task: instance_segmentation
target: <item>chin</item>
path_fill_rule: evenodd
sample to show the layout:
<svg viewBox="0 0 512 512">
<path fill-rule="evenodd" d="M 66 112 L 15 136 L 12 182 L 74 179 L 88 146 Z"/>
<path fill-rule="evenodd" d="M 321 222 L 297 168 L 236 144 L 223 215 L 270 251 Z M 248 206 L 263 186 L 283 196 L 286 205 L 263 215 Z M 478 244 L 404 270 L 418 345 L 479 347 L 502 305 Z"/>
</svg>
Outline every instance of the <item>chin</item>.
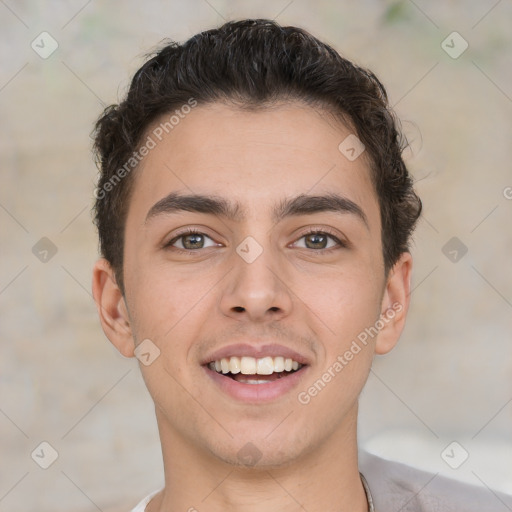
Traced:
<svg viewBox="0 0 512 512">
<path fill-rule="evenodd" d="M 212 454 L 226 464 L 237 468 L 255 471 L 282 468 L 292 464 L 298 460 L 304 453 L 307 449 L 308 444 L 304 438 L 297 442 L 289 435 L 284 438 L 265 439 L 263 435 L 257 441 L 253 438 L 240 439 L 228 445 L 218 446 L 211 450 Z"/>
</svg>

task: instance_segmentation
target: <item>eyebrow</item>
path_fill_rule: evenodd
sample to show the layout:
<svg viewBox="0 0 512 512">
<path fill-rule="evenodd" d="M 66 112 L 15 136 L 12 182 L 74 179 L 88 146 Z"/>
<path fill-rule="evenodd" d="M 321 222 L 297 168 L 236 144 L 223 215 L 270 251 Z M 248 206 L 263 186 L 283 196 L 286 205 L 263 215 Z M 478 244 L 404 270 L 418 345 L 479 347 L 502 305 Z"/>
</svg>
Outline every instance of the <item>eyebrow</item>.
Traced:
<svg viewBox="0 0 512 512">
<path fill-rule="evenodd" d="M 232 202 L 224 198 L 212 195 L 192 194 L 184 195 L 173 191 L 153 205 L 148 212 L 145 223 L 157 216 L 183 212 L 185 211 L 220 216 L 232 221 L 243 221 L 246 217 L 246 211 L 239 202 Z M 309 195 L 303 194 L 290 198 L 283 199 L 273 208 L 272 219 L 276 223 L 287 217 L 312 214 L 323 212 L 334 212 L 342 214 L 353 214 L 369 228 L 367 217 L 361 207 L 351 200 L 338 194 L 331 193 L 323 195 Z"/>
</svg>

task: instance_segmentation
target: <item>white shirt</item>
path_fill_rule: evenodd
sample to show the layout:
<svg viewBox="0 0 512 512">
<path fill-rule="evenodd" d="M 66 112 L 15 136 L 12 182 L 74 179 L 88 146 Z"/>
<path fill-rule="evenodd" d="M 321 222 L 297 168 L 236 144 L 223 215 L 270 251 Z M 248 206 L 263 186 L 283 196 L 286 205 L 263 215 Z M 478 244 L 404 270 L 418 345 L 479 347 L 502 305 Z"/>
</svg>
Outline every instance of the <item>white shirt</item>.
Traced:
<svg viewBox="0 0 512 512">
<path fill-rule="evenodd" d="M 146 507 L 149 502 L 160 490 L 158 490 L 153 492 L 141 501 L 131 512 L 144 512 Z"/>
<path fill-rule="evenodd" d="M 375 512 L 503 512 L 512 511 L 512 496 L 505 495 L 486 488 L 469 485 L 444 477 L 422 471 L 400 463 L 389 461 L 361 451 L 359 455 L 359 468 L 368 484 Z M 130 512 L 144 512 L 148 502 L 161 490 L 156 490 L 143 500 Z"/>
</svg>

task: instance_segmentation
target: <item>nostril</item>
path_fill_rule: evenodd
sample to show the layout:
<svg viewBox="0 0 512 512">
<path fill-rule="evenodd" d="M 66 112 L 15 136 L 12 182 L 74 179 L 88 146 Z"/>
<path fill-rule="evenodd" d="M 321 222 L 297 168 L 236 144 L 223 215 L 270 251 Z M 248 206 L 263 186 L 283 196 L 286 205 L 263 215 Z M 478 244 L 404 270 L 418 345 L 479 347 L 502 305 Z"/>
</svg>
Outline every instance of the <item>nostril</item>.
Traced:
<svg viewBox="0 0 512 512">
<path fill-rule="evenodd" d="M 237 306 L 232 309 L 237 312 L 242 312 L 246 310 L 243 307 Z"/>
</svg>

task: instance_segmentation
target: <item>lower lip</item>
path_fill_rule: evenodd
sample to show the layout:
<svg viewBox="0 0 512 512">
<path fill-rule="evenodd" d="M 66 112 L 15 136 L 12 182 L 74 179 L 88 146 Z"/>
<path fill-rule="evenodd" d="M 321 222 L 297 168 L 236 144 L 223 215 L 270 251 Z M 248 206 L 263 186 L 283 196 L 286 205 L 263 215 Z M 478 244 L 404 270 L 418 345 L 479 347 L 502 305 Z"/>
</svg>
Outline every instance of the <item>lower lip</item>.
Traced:
<svg viewBox="0 0 512 512">
<path fill-rule="evenodd" d="M 289 393 L 300 381 L 307 370 L 307 366 L 302 367 L 301 369 L 285 377 L 280 378 L 270 382 L 261 384 L 252 384 L 242 383 L 218 373 L 206 367 L 203 367 L 208 375 L 221 389 L 225 393 L 238 400 L 246 402 L 255 403 L 269 402 L 277 399 Z M 257 378 L 257 374 L 249 377 Z"/>
</svg>

